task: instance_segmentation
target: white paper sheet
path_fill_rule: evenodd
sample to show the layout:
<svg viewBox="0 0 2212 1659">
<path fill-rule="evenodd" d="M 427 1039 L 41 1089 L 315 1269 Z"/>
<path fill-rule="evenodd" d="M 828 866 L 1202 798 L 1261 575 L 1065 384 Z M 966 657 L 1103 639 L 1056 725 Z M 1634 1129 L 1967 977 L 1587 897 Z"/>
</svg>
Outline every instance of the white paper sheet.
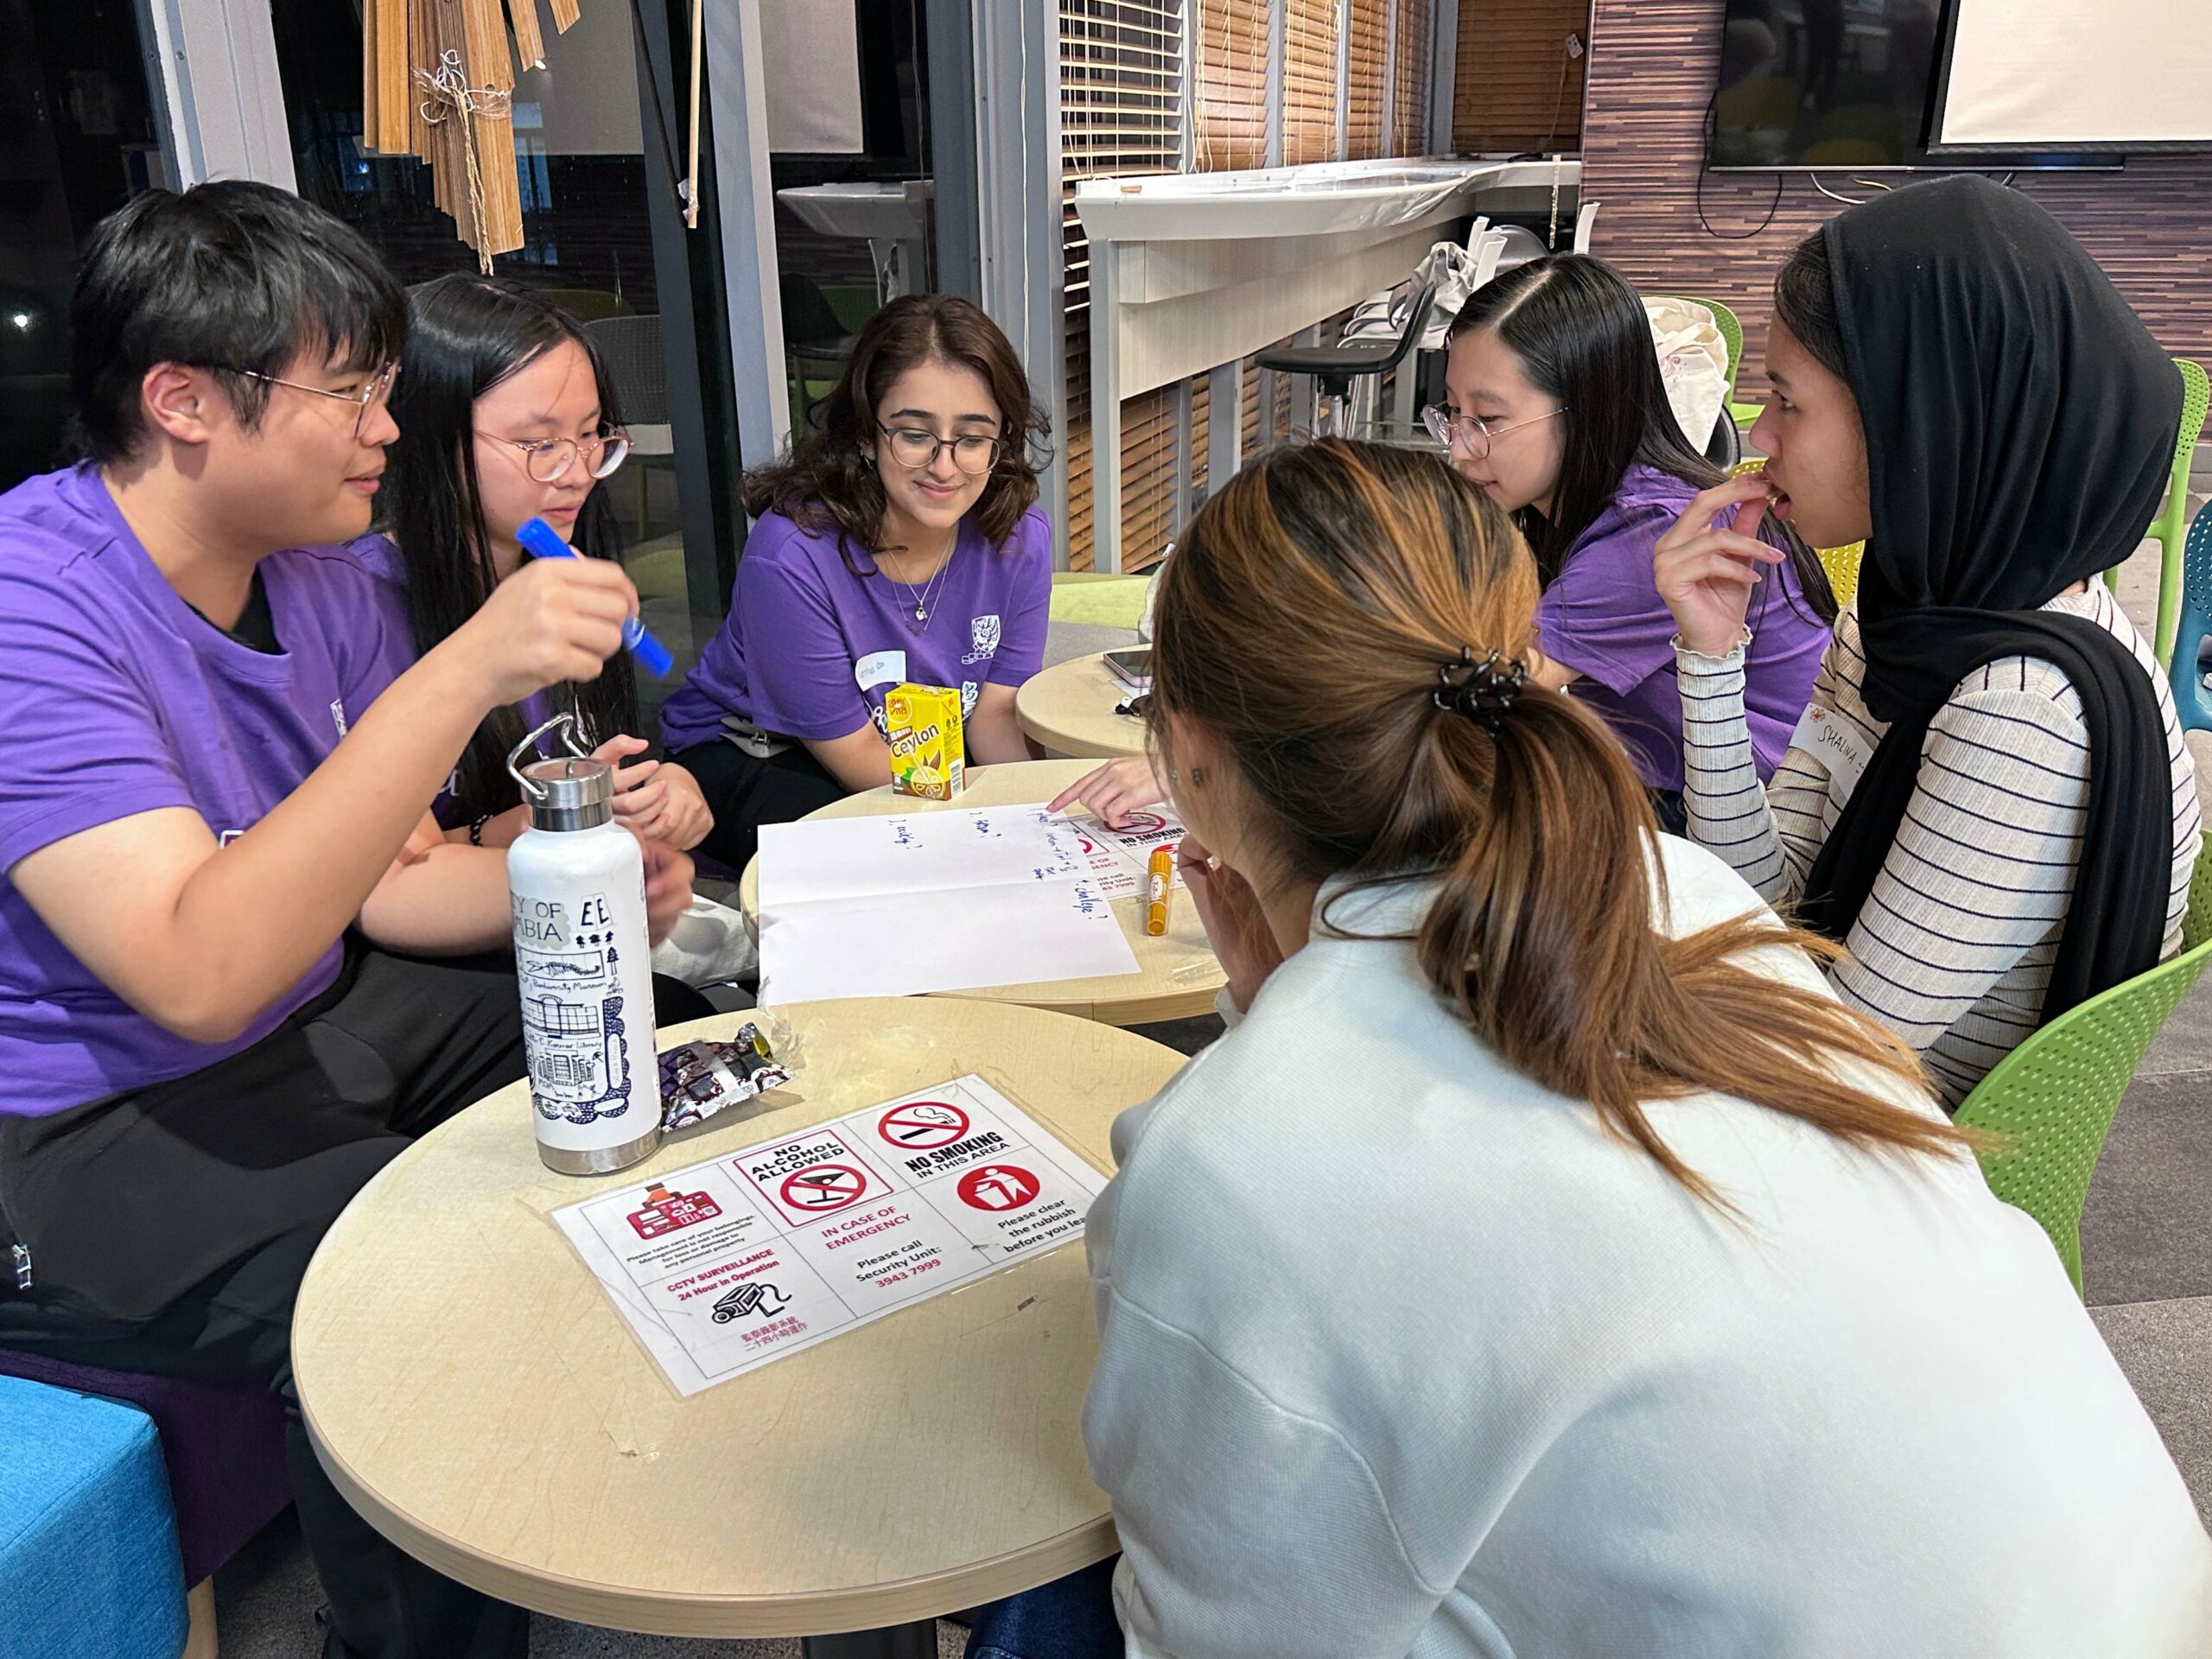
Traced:
<svg viewBox="0 0 2212 1659">
<path fill-rule="evenodd" d="M 1049 814 L 1040 802 L 1006 806 L 763 826 L 760 834 L 760 925 L 763 995 L 782 1002 L 868 995 L 895 995 L 1133 974 L 1139 964 L 1109 901 L 1142 890 L 1150 847 L 1181 838 L 1181 826 L 1165 814 L 1147 814 L 1120 832 Z"/>
<path fill-rule="evenodd" d="M 679 1394 L 690 1395 L 1083 1235 L 1088 1208 L 1106 1179 L 982 1078 L 971 1074 L 555 1211 L 552 1217 Z"/>
</svg>

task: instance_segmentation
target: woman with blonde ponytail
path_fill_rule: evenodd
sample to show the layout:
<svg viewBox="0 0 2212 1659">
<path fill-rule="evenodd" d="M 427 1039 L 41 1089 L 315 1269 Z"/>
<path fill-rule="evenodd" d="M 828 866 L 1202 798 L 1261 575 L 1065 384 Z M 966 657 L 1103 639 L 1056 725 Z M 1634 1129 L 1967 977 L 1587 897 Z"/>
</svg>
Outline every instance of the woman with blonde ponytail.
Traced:
<svg viewBox="0 0 2212 1659">
<path fill-rule="evenodd" d="M 1501 509 L 1434 456 L 1331 441 L 1261 459 L 1205 505 L 1161 579 L 1152 703 L 1157 763 L 1192 833 L 1182 857 L 1240 1014 L 1224 1038 L 1116 1128 L 1116 1176 L 1091 1211 L 1088 1245 L 1102 1338 L 1083 1426 L 1093 1476 L 1112 1500 L 1124 1559 L 1103 1568 L 981 1611 L 971 1655 L 1535 1659 L 2005 1655 L 2010 1659 L 2181 1659 L 2212 1630 L 2212 1549 L 2175 1468 L 2033 1221 L 1995 1200 L 1908 1052 L 1826 988 L 1821 944 L 1786 928 L 1718 858 L 1656 828 L 1630 760 L 1599 718 L 1527 675 L 1537 588 L 1530 556 Z"/>
</svg>

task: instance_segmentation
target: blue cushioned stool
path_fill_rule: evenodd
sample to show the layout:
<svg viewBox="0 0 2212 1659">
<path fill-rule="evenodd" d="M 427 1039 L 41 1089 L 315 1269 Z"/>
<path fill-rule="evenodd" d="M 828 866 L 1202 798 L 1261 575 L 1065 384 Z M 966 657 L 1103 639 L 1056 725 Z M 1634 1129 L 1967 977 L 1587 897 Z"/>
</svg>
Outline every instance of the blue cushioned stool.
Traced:
<svg viewBox="0 0 2212 1659">
<path fill-rule="evenodd" d="M 184 1644 L 188 1623 L 180 1552 L 161 1447 L 150 1420 L 130 1407 L 0 1375 L 0 1659 L 175 1659 Z"/>
</svg>

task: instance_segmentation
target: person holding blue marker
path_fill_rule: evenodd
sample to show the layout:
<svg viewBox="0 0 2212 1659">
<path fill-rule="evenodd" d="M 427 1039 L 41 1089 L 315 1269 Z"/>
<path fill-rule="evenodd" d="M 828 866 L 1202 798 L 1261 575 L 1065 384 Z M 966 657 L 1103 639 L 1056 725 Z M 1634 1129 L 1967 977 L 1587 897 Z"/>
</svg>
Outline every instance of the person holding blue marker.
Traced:
<svg viewBox="0 0 2212 1659">
<path fill-rule="evenodd" d="M 620 466 L 627 451 L 608 374 L 582 328 L 563 310 L 515 283 L 469 273 L 442 276 L 412 291 L 407 340 L 391 401 L 400 435 L 392 446 L 380 518 L 384 531 L 353 543 L 354 555 L 383 579 L 389 630 L 404 664 L 435 647 L 475 615 L 497 588 L 538 558 L 571 554 L 620 563 L 620 535 L 601 482 Z M 611 659 L 597 680 L 556 685 L 518 705 L 495 710 L 477 730 L 436 809 L 449 839 L 493 849 L 511 844 L 528 822 L 506 760 L 524 735 L 560 713 L 574 715 L 583 742 L 618 767 L 615 813 L 645 842 L 688 851 L 705 838 L 715 822 L 698 784 L 685 767 L 641 757 L 650 745 L 638 735 L 637 670 L 667 674 L 669 656 L 632 616 L 624 626 L 628 653 Z"/>
<path fill-rule="evenodd" d="M 358 1190 L 416 1136 L 524 1072 L 504 857 L 446 841 L 429 807 L 483 721 L 551 688 L 595 690 L 638 601 L 622 570 L 600 559 L 541 560 L 504 582 L 418 659 L 386 640 L 388 610 L 354 550 L 385 486 L 406 298 L 358 233 L 285 191 L 227 180 L 181 193 L 144 190 L 93 232 L 73 301 L 71 396 L 81 461 L 0 494 L 0 1348 L 115 1370 L 265 1389 L 287 1407 L 286 1471 L 328 1605 L 324 1659 L 525 1659 L 529 1616 L 447 1579 L 379 1536 L 330 1483 L 299 1416 L 288 1346 L 297 1288 L 320 1239 Z M 662 932 L 690 899 L 688 859 L 656 852 L 648 915 Z"/>
</svg>

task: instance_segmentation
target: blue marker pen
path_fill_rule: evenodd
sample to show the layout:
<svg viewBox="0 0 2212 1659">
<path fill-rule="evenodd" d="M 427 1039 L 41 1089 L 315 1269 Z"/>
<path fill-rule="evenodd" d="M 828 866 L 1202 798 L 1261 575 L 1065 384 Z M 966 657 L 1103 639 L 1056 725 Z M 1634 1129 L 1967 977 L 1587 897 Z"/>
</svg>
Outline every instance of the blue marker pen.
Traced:
<svg viewBox="0 0 2212 1659">
<path fill-rule="evenodd" d="M 639 663 L 655 677 L 665 678 L 672 673 L 673 656 L 643 625 L 636 616 L 626 618 L 622 629 L 623 642 Z M 582 556 L 541 518 L 532 517 L 519 526 L 516 533 L 518 543 L 534 556 L 568 558 Z"/>
</svg>

